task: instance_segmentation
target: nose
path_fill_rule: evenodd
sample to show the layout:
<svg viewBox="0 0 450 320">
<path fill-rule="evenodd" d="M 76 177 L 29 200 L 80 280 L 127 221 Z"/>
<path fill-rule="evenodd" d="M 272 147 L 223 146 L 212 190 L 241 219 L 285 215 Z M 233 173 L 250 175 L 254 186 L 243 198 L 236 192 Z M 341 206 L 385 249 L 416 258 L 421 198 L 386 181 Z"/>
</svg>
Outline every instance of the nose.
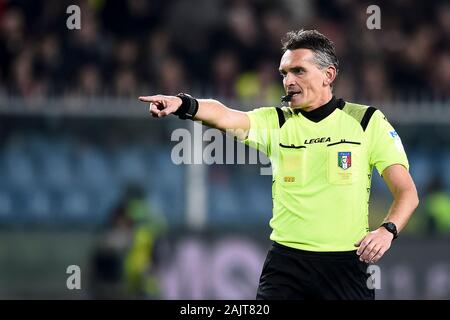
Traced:
<svg viewBox="0 0 450 320">
<path fill-rule="evenodd" d="M 286 88 L 287 88 L 294 85 L 295 83 L 295 78 L 291 72 L 288 72 L 285 77 L 284 80 L 284 84 Z"/>
</svg>

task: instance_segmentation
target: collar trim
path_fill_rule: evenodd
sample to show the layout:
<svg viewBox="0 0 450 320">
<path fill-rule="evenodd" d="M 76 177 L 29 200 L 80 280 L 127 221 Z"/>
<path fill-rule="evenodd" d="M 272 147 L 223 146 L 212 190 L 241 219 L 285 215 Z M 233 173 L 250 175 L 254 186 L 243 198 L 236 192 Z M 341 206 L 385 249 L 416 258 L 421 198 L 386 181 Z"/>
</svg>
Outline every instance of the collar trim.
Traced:
<svg viewBox="0 0 450 320">
<path fill-rule="evenodd" d="M 329 116 L 336 108 L 341 109 L 344 107 L 345 103 L 346 102 L 342 99 L 336 99 L 334 95 L 330 101 L 323 105 L 313 110 L 308 112 L 300 109 L 295 109 L 293 110 L 295 114 L 301 113 L 304 117 L 314 122 L 319 122 Z"/>
</svg>

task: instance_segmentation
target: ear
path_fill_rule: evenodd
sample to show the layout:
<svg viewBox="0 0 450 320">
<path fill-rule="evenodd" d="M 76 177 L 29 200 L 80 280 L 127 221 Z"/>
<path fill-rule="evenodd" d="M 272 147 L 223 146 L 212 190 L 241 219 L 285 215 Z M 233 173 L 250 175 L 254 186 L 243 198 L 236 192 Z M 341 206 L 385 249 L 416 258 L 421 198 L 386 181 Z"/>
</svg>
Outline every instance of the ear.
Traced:
<svg viewBox="0 0 450 320">
<path fill-rule="evenodd" d="M 330 86 L 334 81 L 336 77 L 336 69 L 334 66 L 330 66 L 325 69 L 325 77 L 323 83 L 324 86 Z"/>
</svg>

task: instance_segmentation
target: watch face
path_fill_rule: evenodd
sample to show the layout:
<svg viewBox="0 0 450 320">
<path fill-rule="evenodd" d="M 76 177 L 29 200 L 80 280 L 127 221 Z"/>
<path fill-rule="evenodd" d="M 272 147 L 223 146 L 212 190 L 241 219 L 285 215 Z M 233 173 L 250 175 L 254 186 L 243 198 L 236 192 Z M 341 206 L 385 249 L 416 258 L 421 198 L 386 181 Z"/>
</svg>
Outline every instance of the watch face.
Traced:
<svg viewBox="0 0 450 320">
<path fill-rule="evenodd" d="M 396 226 L 394 223 L 390 222 L 383 224 L 388 231 L 394 234 L 394 239 L 397 235 L 397 231 Z"/>
<path fill-rule="evenodd" d="M 387 226 L 390 230 L 395 231 L 396 231 L 396 227 L 393 223 L 389 222 L 388 224 L 387 222 Z"/>
</svg>

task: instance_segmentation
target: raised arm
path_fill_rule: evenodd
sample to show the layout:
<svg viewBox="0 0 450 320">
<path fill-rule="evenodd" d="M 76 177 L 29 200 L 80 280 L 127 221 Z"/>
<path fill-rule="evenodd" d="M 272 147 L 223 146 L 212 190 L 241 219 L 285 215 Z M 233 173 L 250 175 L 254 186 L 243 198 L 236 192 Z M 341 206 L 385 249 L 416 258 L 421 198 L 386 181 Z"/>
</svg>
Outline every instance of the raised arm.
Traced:
<svg viewBox="0 0 450 320">
<path fill-rule="evenodd" d="M 217 100 L 209 99 L 197 99 L 198 103 L 198 108 L 193 119 L 202 121 L 205 125 L 225 131 L 231 131 L 238 139 L 242 140 L 246 138 L 250 127 L 250 122 L 249 118 L 245 112 L 240 111 L 229 108 Z M 176 96 L 154 95 L 156 96 L 143 96 L 139 97 L 140 101 L 149 103 L 149 111 L 153 117 L 160 118 L 165 117 L 171 114 L 177 114 L 182 105 L 183 101 L 180 97 Z"/>
</svg>

